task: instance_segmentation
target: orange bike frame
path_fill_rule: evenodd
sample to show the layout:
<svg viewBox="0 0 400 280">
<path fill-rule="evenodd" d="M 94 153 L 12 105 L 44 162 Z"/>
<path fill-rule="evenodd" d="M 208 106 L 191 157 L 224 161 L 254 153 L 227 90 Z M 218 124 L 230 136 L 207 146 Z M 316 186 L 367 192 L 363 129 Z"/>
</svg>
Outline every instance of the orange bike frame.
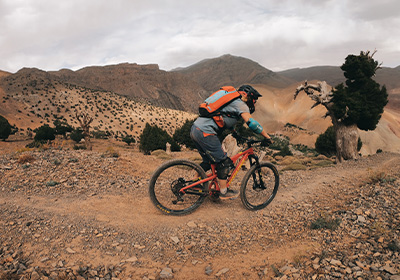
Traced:
<svg viewBox="0 0 400 280">
<path fill-rule="evenodd" d="M 254 151 L 252 147 L 250 147 L 244 151 L 237 154 L 231 157 L 231 159 L 235 164 L 240 158 L 240 160 L 235 166 L 235 168 L 231 175 L 228 179 L 227 184 L 227 188 L 234 179 L 242 166 L 249 157 L 250 155 L 254 155 Z M 208 177 L 187 186 L 181 189 L 180 191 L 183 192 L 188 189 L 204 183 L 207 182 L 211 181 L 211 184 L 209 186 L 209 190 L 214 183 L 215 187 L 215 190 L 218 191 L 220 190 L 217 179 L 216 168 L 216 164 L 212 164 L 211 167 L 211 173 L 206 176 Z"/>
</svg>

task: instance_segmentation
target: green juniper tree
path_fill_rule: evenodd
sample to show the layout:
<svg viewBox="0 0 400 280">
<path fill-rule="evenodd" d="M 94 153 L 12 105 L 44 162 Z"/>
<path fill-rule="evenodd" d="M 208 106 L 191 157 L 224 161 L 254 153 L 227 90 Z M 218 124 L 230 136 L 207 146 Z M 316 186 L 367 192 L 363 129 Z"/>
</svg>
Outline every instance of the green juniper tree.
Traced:
<svg viewBox="0 0 400 280">
<path fill-rule="evenodd" d="M 55 138 L 56 131 L 55 128 L 50 127 L 48 124 L 45 124 L 41 126 L 34 130 L 36 133 L 35 137 L 34 138 L 35 141 L 41 141 L 54 140 Z"/>
<path fill-rule="evenodd" d="M 176 129 L 173 135 L 173 139 L 178 143 L 184 145 L 189 148 L 194 149 L 195 149 L 195 145 L 190 136 L 190 131 L 192 126 L 194 122 L 194 120 L 186 120 L 182 127 Z"/>
<path fill-rule="evenodd" d="M 179 151 L 180 147 L 172 137 L 164 130 L 160 128 L 156 125 L 151 125 L 146 122 L 146 125 L 141 135 L 140 134 L 140 139 L 139 150 L 146 154 L 150 154 L 152 151 L 160 149 L 166 150 L 166 144 L 167 142 L 171 144 L 171 151 Z"/>
<path fill-rule="evenodd" d="M 316 102 L 312 108 L 320 104 L 326 107 L 327 113 L 331 118 L 335 133 L 336 141 L 336 155 L 338 161 L 358 158 L 358 150 L 359 140 L 358 129 L 367 131 L 375 129 L 382 115 L 384 108 L 388 101 L 388 95 L 385 86 L 380 86 L 373 78 L 380 65 L 373 58 L 374 53 L 366 52 L 361 52 L 359 56 L 349 54 L 341 68 L 344 72 L 346 83 L 337 85 L 332 91 L 325 82 L 318 82 L 317 85 L 305 83 L 297 88 L 294 98 L 296 98 L 300 91 L 304 90 L 309 97 Z"/>
<path fill-rule="evenodd" d="M 0 115 L 0 139 L 4 141 L 5 140 L 8 138 L 11 133 L 12 129 L 12 127 L 9 123 L 7 119 Z"/>
</svg>

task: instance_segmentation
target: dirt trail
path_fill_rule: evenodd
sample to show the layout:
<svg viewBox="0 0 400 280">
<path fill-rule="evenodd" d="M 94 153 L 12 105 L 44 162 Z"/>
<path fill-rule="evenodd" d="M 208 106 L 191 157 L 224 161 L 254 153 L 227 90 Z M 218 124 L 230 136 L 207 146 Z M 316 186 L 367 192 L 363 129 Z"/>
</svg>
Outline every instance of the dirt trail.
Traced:
<svg viewBox="0 0 400 280">
<path fill-rule="evenodd" d="M 0 198 L 1 203 L 12 203 L 19 206 L 34 209 L 62 217 L 70 217 L 70 219 L 96 220 L 106 225 L 121 228 L 121 230 L 132 229 L 152 232 L 156 227 L 172 227 L 181 226 L 192 220 L 202 219 L 206 222 L 215 222 L 220 218 L 232 217 L 236 219 L 246 219 L 254 215 L 243 207 L 239 199 L 232 201 L 227 201 L 217 204 L 207 200 L 198 210 L 189 215 L 178 217 L 164 215 L 155 208 L 149 199 L 147 193 L 147 185 L 143 185 L 143 190 L 132 195 L 128 192 L 115 195 L 107 194 L 88 196 L 77 196 L 69 194 L 51 197 L 40 195 L 20 195 L 11 197 L 6 195 Z M 351 168 L 346 168 L 346 163 L 340 167 L 332 167 L 304 172 L 289 172 L 281 174 L 281 186 L 274 201 L 265 211 L 273 211 L 279 205 L 302 201 L 307 197 L 323 194 L 326 188 L 333 184 L 350 184 L 359 183 L 371 173 L 374 167 L 353 163 Z M 392 165 L 398 158 L 381 158 L 377 164 L 382 170 L 388 165 Z M 286 178 L 289 173 L 295 174 L 299 178 L 296 183 Z"/>
<path fill-rule="evenodd" d="M 147 185 L 150 174 L 163 160 L 128 151 L 110 164 L 113 169 L 109 171 L 117 176 L 136 176 L 137 185 L 133 188 L 118 186 L 118 182 L 100 190 L 93 187 L 58 191 L 59 186 L 46 192 L 38 188 L 10 190 L 4 187 L 13 184 L 1 182 L 0 190 L 0 206 L 7 217 L 3 217 L 0 221 L 2 225 L 9 225 L 10 233 L 2 238 L 3 244 L 19 244 L 21 250 L 39 266 L 56 266 L 72 267 L 84 264 L 95 266 L 109 264 L 122 266 L 123 270 L 118 279 L 156 279 L 163 268 L 172 266 L 174 279 L 209 279 L 219 271 L 229 269 L 219 277 L 234 277 L 244 276 L 248 279 L 258 279 L 261 270 L 269 264 L 283 261 L 308 252 L 318 250 L 320 245 L 316 242 L 297 237 L 283 224 L 296 225 L 296 217 L 286 217 L 286 210 L 301 206 L 309 212 L 313 211 L 313 203 L 322 198 L 329 198 L 335 204 L 334 196 L 340 193 L 340 188 L 354 187 L 370 176 L 372 172 L 400 165 L 400 156 L 396 154 L 382 154 L 329 167 L 303 171 L 288 171 L 281 174 L 281 186 L 275 199 L 266 209 L 256 212 L 246 210 L 239 199 L 227 202 L 215 203 L 208 200 L 192 214 L 178 217 L 164 215 L 152 205 L 147 193 Z M 15 172 L 15 186 L 28 180 L 19 170 L 6 170 L 2 173 Z M 52 176 L 53 170 L 43 170 L 43 177 Z M 205 272 L 211 263 L 213 270 L 211 277 Z M 107 160 L 103 160 L 92 165 L 108 164 Z M 102 176 L 91 180 L 99 180 L 98 185 L 102 185 Z M 272 271 L 262 272 L 266 275 L 271 275 Z M 125 260 L 136 258 L 132 263 Z M 84 155 L 89 163 L 91 158 Z M 15 233 L 17 238 L 10 241 Z"/>
</svg>

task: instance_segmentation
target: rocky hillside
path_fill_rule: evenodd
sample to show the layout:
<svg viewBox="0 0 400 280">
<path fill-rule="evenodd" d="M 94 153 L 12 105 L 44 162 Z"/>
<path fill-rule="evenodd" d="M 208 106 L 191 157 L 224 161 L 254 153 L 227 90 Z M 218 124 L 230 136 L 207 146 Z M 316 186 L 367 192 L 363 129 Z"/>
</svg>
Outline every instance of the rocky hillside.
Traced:
<svg viewBox="0 0 400 280">
<path fill-rule="evenodd" d="M 140 99 L 145 100 L 156 106 L 185 111 L 189 111 L 193 112 L 197 110 L 197 104 L 205 98 L 208 93 L 200 86 L 184 76 L 177 73 L 163 71 L 159 69 L 157 65 L 141 65 L 124 63 L 126 64 L 112 65 L 101 67 L 87 67 L 76 71 L 66 70 L 66 69 L 50 73 L 63 82 L 76 85 L 87 88 L 113 92 L 132 99 Z"/>
<path fill-rule="evenodd" d="M 79 126 L 75 116 L 75 112 L 86 112 L 93 118 L 92 129 L 110 133 L 114 135 L 131 135 L 137 138 L 140 134 L 146 123 L 155 124 L 172 134 L 176 128 L 181 126 L 186 120 L 194 117 L 191 113 L 154 106 L 147 101 L 142 99 L 133 100 L 113 92 L 83 87 L 67 83 L 54 78 L 52 74 L 36 69 L 22 69 L 18 73 L 4 77 L 0 83 L 0 98 L 1 102 L 0 114 L 6 117 L 10 123 L 17 126 L 22 132 L 26 132 L 44 124 L 52 125 L 55 118 L 62 118 L 75 127 Z"/>
<path fill-rule="evenodd" d="M 260 84 L 267 85 L 271 87 L 282 88 L 286 87 L 295 82 L 294 80 L 278 74 L 263 67 L 257 63 L 248 59 L 241 57 L 237 57 L 230 55 L 225 55 L 220 57 L 201 61 L 189 67 L 176 70 L 174 71 L 181 73 L 200 84 L 203 88 L 210 92 L 214 91 L 223 85 L 232 85 L 237 87 L 243 84 Z"/>
</svg>

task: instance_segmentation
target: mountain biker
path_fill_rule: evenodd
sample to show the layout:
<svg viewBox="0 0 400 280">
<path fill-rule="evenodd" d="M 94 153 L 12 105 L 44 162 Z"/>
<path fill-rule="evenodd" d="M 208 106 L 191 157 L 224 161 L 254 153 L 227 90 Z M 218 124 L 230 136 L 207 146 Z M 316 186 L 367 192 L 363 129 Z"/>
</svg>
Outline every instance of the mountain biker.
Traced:
<svg viewBox="0 0 400 280">
<path fill-rule="evenodd" d="M 221 109 L 222 118 L 225 124 L 221 129 L 213 119 L 208 117 L 198 117 L 192 126 L 190 135 L 203 160 L 200 166 L 206 171 L 211 170 L 211 163 L 217 163 L 216 169 L 220 190 L 220 198 L 233 198 L 237 196 L 238 192 L 233 190 L 227 189 L 227 179 L 229 171 L 234 167 L 232 160 L 228 157 L 226 152 L 222 148 L 222 144 L 216 135 L 226 129 L 233 129 L 237 121 L 241 118 L 245 121 L 249 128 L 255 132 L 264 136 L 267 142 L 272 142 L 270 137 L 261 126 L 251 115 L 255 110 L 255 104 L 258 98 L 262 96 L 251 85 L 243 85 L 237 90 L 240 94 L 240 98 L 236 99 Z"/>
</svg>

